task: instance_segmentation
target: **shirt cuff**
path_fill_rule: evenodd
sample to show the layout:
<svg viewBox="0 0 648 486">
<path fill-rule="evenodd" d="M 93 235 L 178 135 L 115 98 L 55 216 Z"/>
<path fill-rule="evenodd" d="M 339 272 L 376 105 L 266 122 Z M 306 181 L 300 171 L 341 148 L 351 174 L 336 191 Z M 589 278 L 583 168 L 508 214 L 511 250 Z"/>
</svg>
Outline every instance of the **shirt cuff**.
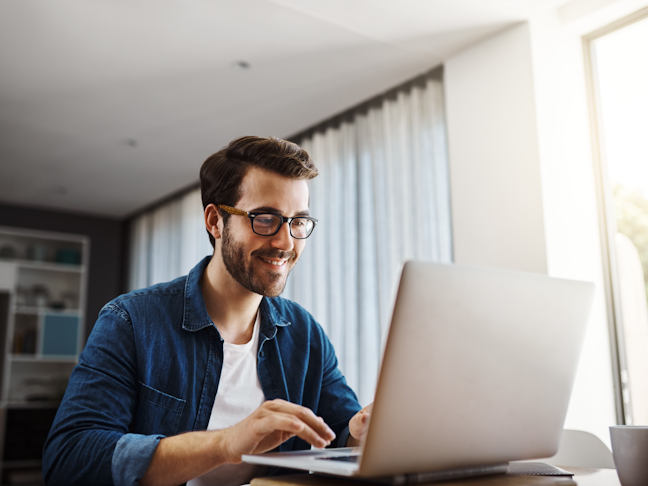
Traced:
<svg viewBox="0 0 648 486">
<path fill-rule="evenodd" d="M 160 435 L 124 434 L 117 443 L 112 458 L 111 468 L 113 479 L 114 486 L 137 486 L 139 481 L 146 472 L 160 440 L 166 436 Z"/>
<path fill-rule="evenodd" d="M 350 436 L 350 431 L 348 426 L 338 434 L 337 443 L 337 447 L 344 448 L 342 447 L 347 447 L 347 442 Z"/>
</svg>

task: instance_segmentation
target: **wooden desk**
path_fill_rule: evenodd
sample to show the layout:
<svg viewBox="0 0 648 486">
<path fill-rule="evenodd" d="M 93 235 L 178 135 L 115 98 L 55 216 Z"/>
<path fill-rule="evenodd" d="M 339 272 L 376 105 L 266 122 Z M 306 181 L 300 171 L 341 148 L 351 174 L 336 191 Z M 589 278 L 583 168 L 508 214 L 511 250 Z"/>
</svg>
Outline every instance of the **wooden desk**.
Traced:
<svg viewBox="0 0 648 486">
<path fill-rule="evenodd" d="M 576 474 L 573 478 L 566 477 L 495 475 L 466 479 L 433 483 L 433 485 L 444 486 L 621 486 L 615 469 L 595 469 L 575 468 L 562 466 L 560 467 Z M 327 478 L 305 474 L 303 475 L 282 476 L 266 478 L 257 478 L 252 480 L 251 486 L 360 486 L 373 484 L 332 478 Z"/>
</svg>

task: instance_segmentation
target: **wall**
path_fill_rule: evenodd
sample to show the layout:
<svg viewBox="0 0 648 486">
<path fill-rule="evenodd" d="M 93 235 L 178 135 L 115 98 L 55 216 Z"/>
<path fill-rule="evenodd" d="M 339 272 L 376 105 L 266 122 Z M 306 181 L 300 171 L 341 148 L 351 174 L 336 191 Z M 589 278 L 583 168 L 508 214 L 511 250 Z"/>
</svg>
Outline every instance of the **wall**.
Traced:
<svg viewBox="0 0 648 486">
<path fill-rule="evenodd" d="M 534 93 L 530 54 L 529 25 L 521 24 L 486 40 L 448 59 L 445 64 L 445 77 L 451 188 L 451 196 L 455 262 L 463 264 L 472 264 L 546 273 L 547 268 Z"/>
<path fill-rule="evenodd" d="M 122 262 L 123 250 L 122 246 L 123 224 L 117 220 L 14 206 L 0 204 L 0 226 L 42 230 L 85 235 L 90 238 L 90 259 L 88 281 L 88 295 L 86 307 L 86 337 L 89 333 L 100 310 L 104 304 L 122 292 Z"/>
<path fill-rule="evenodd" d="M 609 444 L 608 426 L 616 423 L 609 337 L 607 327 L 601 256 L 581 42 L 577 34 L 564 40 L 562 23 L 545 24 L 546 18 L 511 28 L 456 55 L 445 63 L 455 250 L 456 262 L 547 273 L 551 275 L 595 282 L 598 289 L 579 366 L 565 426 L 593 432 Z"/>
</svg>

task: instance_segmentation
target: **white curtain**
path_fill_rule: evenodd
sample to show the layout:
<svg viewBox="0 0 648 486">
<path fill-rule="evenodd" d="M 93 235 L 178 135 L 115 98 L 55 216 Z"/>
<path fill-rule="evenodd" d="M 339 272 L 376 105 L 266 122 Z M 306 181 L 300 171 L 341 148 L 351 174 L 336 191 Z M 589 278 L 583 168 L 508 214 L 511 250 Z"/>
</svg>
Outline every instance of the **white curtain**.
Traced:
<svg viewBox="0 0 648 486">
<path fill-rule="evenodd" d="M 341 369 L 364 406 L 373 400 L 382 342 L 389 319 L 400 268 L 408 258 L 450 263 L 453 259 L 449 197 L 449 183 L 442 79 L 438 69 L 313 129 L 306 134 L 291 138 L 310 153 L 321 174 L 311 182 L 311 213 L 319 222 L 289 280 L 283 296 L 298 302 L 313 314 L 326 331 L 336 350 Z M 199 191 L 195 190 L 184 197 L 134 219 L 132 223 L 131 288 L 137 288 L 183 275 L 201 258 L 212 251 L 203 225 Z"/>
<path fill-rule="evenodd" d="M 199 189 L 196 189 L 158 207 L 134 218 L 130 224 L 129 286 L 132 290 L 171 280 L 186 274 L 205 256 L 213 253 L 204 224 L 202 203 Z"/>
</svg>

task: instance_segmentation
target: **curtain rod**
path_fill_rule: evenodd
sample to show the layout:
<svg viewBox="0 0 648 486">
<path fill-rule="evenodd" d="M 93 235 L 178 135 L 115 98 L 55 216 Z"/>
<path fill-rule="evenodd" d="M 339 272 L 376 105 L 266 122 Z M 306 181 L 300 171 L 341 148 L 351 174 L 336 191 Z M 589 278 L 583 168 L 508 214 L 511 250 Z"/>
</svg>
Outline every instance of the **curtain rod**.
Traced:
<svg viewBox="0 0 648 486">
<path fill-rule="evenodd" d="M 286 140 L 293 141 L 299 141 L 312 135 L 317 132 L 325 131 L 327 128 L 338 126 L 345 121 L 351 120 L 360 112 L 366 111 L 375 106 L 379 106 L 385 99 L 395 99 L 400 92 L 411 90 L 413 87 L 425 85 L 428 79 L 432 79 L 443 80 L 443 65 L 439 65 L 416 76 L 400 84 L 371 97 L 370 99 L 363 101 L 346 110 L 323 121 L 317 123 L 286 138 Z"/>
</svg>

